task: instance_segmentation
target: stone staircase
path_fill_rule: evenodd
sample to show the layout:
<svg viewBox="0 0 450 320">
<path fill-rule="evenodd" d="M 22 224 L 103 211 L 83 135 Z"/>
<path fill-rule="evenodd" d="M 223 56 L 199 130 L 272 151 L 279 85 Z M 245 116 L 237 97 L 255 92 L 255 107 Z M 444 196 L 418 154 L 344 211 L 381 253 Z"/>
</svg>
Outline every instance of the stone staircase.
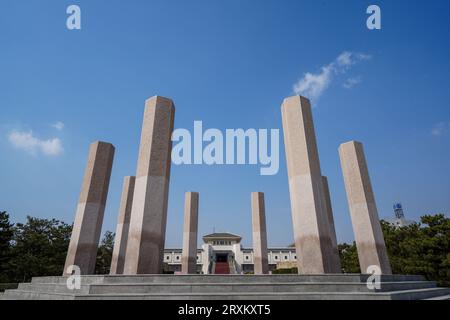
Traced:
<svg viewBox="0 0 450 320">
<path fill-rule="evenodd" d="M 385 275 L 381 276 L 381 288 L 377 290 L 371 290 L 366 286 L 367 275 L 347 275 L 192 275 L 154 275 L 120 276 L 82 276 L 80 289 L 73 291 L 68 289 L 66 285 L 67 277 L 49 277 L 33 278 L 32 282 L 20 284 L 17 290 L 7 290 L 0 299 L 8 300 L 25 299 L 32 299 L 59 300 L 63 299 L 78 300 L 118 299 L 181 300 L 403 300 L 436 299 L 445 298 L 450 295 L 450 288 L 437 288 L 434 282 L 425 281 L 422 276 L 393 276 Z"/>
</svg>

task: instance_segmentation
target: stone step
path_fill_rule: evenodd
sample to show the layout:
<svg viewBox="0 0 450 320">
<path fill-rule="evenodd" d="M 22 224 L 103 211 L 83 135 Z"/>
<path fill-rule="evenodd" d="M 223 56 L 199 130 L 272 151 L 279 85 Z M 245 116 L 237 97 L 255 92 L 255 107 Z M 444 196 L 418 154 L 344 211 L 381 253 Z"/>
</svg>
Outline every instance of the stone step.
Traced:
<svg viewBox="0 0 450 320">
<path fill-rule="evenodd" d="M 409 281 L 405 282 L 383 282 L 380 289 L 373 290 L 369 289 L 365 283 L 340 283 L 336 282 L 330 283 L 321 282 L 315 283 L 253 283 L 249 284 L 241 283 L 196 283 L 188 284 L 182 283 L 160 284 L 159 283 L 153 284 L 143 283 L 137 284 L 133 283 L 127 284 L 102 284 L 82 285 L 80 289 L 75 292 L 67 288 L 66 284 L 36 283 L 25 283 L 19 285 L 19 290 L 43 292 L 77 294 L 90 294 L 152 293 L 187 293 L 192 292 L 196 293 L 235 292 L 375 292 L 397 291 L 437 287 L 434 282 L 422 281 L 416 282 Z"/>
<path fill-rule="evenodd" d="M 6 290 L 0 300 L 75 300 L 75 295 L 71 294 L 52 293 L 33 291 L 29 291 L 17 289 L 12 290 Z"/>
<path fill-rule="evenodd" d="M 190 283 L 239 283 L 258 283 L 262 282 L 267 283 L 286 283 L 297 282 L 301 283 L 320 282 L 328 282 L 365 283 L 368 277 L 367 275 L 348 275 L 339 274 L 335 275 L 175 275 L 163 275 L 111 276 L 106 276 L 102 283 Z M 393 276 L 383 275 L 380 280 L 383 282 L 424 281 L 425 279 L 420 276 Z"/>
<path fill-rule="evenodd" d="M 428 300 L 441 300 L 439 301 L 446 300 L 450 300 L 450 295 L 443 295 L 445 296 L 441 296 L 425 299 Z"/>
<path fill-rule="evenodd" d="M 382 283 L 380 289 L 374 290 L 369 289 L 365 283 L 327 283 L 323 282 L 315 283 L 256 283 L 252 284 L 234 283 L 201 283 L 185 284 L 181 283 L 177 284 L 100 284 L 90 285 L 89 294 L 96 294 L 148 293 L 227 293 L 250 292 L 333 292 L 386 292 L 428 288 L 436 288 L 436 283 L 423 281 L 421 282 L 391 282 Z"/>
<path fill-rule="evenodd" d="M 45 300 L 62 300 L 66 299 L 87 300 L 249 300 L 253 301 L 260 300 L 410 300 L 427 299 L 445 296 L 450 294 L 450 288 L 429 288 L 427 289 L 410 290 L 395 292 L 373 293 L 353 293 L 329 292 L 325 293 L 321 292 L 310 292 L 292 293 L 288 292 L 270 293 L 237 293 L 233 294 L 227 293 L 221 293 L 207 294 L 203 293 L 173 294 L 107 294 L 72 295 L 64 294 L 39 292 L 20 290 L 8 290 L 2 299 L 9 299 L 20 300 L 24 299 Z"/>
<path fill-rule="evenodd" d="M 295 274 L 291 275 L 138 275 L 132 276 L 126 275 L 104 276 L 82 276 L 82 284 L 123 283 L 129 284 L 132 283 L 160 283 L 164 284 L 169 283 L 235 283 L 257 283 L 261 282 L 268 283 L 284 283 L 299 282 L 303 283 L 318 282 L 335 282 L 358 283 L 366 282 L 368 275 L 345 274 L 327 275 L 298 275 Z M 390 275 L 381 275 L 381 282 L 394 282 L 417 281 L 425 281 L 424 277 L 420 276 Z M 66 284 L 67 278 L 65 277 L 40 277 L 32 279 L 32 283 L 55 283 Z"/>
<path fill-rule="evenodd" d="M 66 284 L 68 279 L 68 277 L 62 276 L 51 276 L 47 277 L 33 277 L 31 283 L 37 283 L 56 284 Z M 82 283 L 84 284 L 103 283 L 104 277 L 106 276 L 100 275 L 98 276 L 82 276 Z"/>
<path fill-rule="evenodd" d="M 437 297 L 448 295 L 450 294 L 450 288 L 430 288 L 426 289 L 422 289 L 412 290 L 400 291 L 391 293 L 392 297 L 392 300 L 424 300 Z"/>
<path fill-rule="evenodd" d="M 450 289 L 442 288 L 425 288 L 427 289 L 408 290 L 396 292 L 374 293 L 363 293 L 349 292 L 345 293 L 339 292 L 300 292 L 258 293 L 253 292 L 241 293 L 202 293 L 198 294 L 194 293 L 182 294 L 137 294 L 109 295 L 105 294 L 101 295 L 92 294 L 83 296 L 77 296 L 76 299 L 131 299 L 136 300 L 140 299 L 171 300 L 258 300 L 413 300 L 426 299 L 444 295 L 450 293 Z"/>
<path fill-rule="evenodd" d="M 68 288 L 65 284 L 37 283 L 22 283 L 18 285 L 18 290 L 38 292 L 56 293 L 67 294 L 89 294 L 90 290 L 90 285 L 81 285 L 81 288 L 77 290 L 72 290 Z"/>
<path fill-rule="evenodd" d="M 450 295 L 450 288 L 436 288 L 436 283 L 426 281 L 420 276 L 381 276 L 381 290 L 370 291 L 367 287 L 365 281 L 369 275 L 264 275 L 260 276 L 240 275 L 148 275 L 126 276 L 81 276 L 81 290 L 75 291 L 69 290 L 66 285 L 67 277 L 49 277 L 33 278 L 31 283 L 20 284 L 17 290 L 7 290 L 1 299 L 174 299 L 190 300 L 195 299 L 247 299 L 254 300 L 265 299 L 269 300 L 288 299 L 362 299 L 428 299 L 442 297 Z"/>
</svg>

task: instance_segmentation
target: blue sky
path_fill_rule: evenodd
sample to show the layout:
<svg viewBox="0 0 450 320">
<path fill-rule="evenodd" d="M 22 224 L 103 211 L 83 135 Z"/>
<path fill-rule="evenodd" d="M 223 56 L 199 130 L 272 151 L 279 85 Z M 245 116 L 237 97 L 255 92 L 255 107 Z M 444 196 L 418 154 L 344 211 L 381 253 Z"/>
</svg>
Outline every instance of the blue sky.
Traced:
<svg viewBox="0 0 450 320">
<path fill-rule="evenodd" d="M 174 1 L 62 1 L 33 1 L 1 0 L 0 5 L 0 209 L 10 212 L 13 221 L 24 221 L 26 215 L 60 219 L 72 223 L 90 142 L 100 140 L 114 143 L 116 151 L 103 230 L 115 230 L 123 176 L 135 174 L 144 100 L 156 94 L 172 98 L 176 106 L 175 128 L 192 129 L 194 120 L 202 120 L 204 128 L 281 128 L 280 106 L 284 97 L 293 95 L 307 72 L 315 80 L 314 117 L 323 174 L 328 175 L 339 241 L 352 241 L 353 236 L 337 149 L 341 142 L 358 140 L 364 143 L 380 217 L 392 217 L 392 203 L 401 202 L 409 219 L 428 213 L 449 212 L 450 206 L 450 89 L 448 77 L 450 73 L 450 3 L 446 1 L 220 1 L 216 0 Z M 181 247 L 184 191 L 200 191 L 200 235 L 216 230 L 242 234 L 246 247 L 251 244 L 250 191 L 265 191 L 269 246 L 287 245 L 293 241 L 284 147 L 281 142 L 279 174 L 272 176 L 259 176 L 259 166 L 172 166 L 166 246 Z M 69 31 L 66 27 L 66 7 L 72 4 L 80 5 L 82 12 L 82 31 Z M 382 31 L 369 31 L 366 26 L 366 7 L 377 3 L 382 9 Z M 323 69 L 334 65 L 341 53 L 352 53 L 351 66 L 323 75 Z"/>
</svg>

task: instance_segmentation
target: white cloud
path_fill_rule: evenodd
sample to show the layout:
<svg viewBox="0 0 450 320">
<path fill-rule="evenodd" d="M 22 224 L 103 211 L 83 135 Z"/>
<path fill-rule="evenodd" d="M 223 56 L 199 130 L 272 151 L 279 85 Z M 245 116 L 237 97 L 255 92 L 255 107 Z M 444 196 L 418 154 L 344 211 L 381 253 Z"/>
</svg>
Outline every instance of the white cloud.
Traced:
<svg viewBox="0 0 450 320">
<path fill-rule="evenodd" d="M 53 124 L 52 123 L 52 127 L 60 131 L 64 129 L 65 125 L 63 122 L 59 121 L 57 122 Z"/>
<path fill-rule="evenodd" d="M 32 131 L 26 132 L 13 131 L 9 135 L 9 140 L 12 145 L 17 148 L 28 152 L 32 154 L 36 154 L 40 152 L 45 155 L 56 156 L 62 153 L 63 151 L 61 140 L 58 138 L 54 138 L 46 140 L 42 140 L 38 138 L 33 135 Z"/>
<path fill-rule="evenodd" d="M 343 52 L 337 57 L 336 62 L 338 66 L 343 67 L 347 67 L 352 65 L 355 63 L 354 59 L 352 59 L 353 54 L 350 52 Z"/>
<path fill-rule="evenodd" d="M 341 53 L 337 58 L 335 62 L 338 66 L 343 68 L 347 68 L 354 65 L 359 62 L 362 61 L 370 60 L 371 59 L 371 55 L 360 53 L 355 53 L 346 51 L 346 52 Z"/>
<path fill-rule="evenodd" d="M 343 83 L 343 87 L 347 89 L 351 89 L 352 88 L 358 84 L 362 82 L 362 79 L 359 75 L 358 77 L 354 77 L 346 79 L 347 80 Z"/>
<path fill-rule="evenodd" d="M 296 94 L 305 96 L 313 100 L 315 100 L 321 96 L 324 91 L 329 85 L 331 81 L 333 71 L 330 66 L 322 67 L 321 72 L 316 74 L 306 73 L 303 78 L 296 83 L 293 88 L 295 93 Z"/>
<path fill-rule="evenodd" d="M 435 124 L 431 131 L 431 134 L 434 136 L 441 136 L 448 131 L 450 127 L 450 123 L 448 122 L 442 122 Z"/>
<path fill-rule="evenodd" d="M 338 56 L 333 62 L 321 67 L 319 73 L 305 73 L 303 77 L 298 82 L 293 85 L 293 90 L 295 94 L 304 96 L 314 101 L 318 99 L 329 86 L 333 80 L 333 77 L 340 74 L 345 74 L 351 67 L 359 62 L 371 59 L 371 55 L 360 53 L 356 53 L 345 51 Z M 361 80 L 355 84 L 356 78 L 352 78 L 354 79 L 346 84 L 350 88 L 360 82 Z"/>
</svg>

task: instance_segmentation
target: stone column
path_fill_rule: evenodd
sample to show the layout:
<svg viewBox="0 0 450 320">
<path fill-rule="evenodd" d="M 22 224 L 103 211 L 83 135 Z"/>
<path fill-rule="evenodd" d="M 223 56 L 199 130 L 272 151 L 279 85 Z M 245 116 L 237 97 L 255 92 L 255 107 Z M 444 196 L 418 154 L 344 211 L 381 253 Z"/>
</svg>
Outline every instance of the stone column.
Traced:
<svg viewBox="0 0 450 320">
<path fill-rule="evenodd" d="M 327 177 L 323 176 L 322 180 L 324 195 L 324 199 L 325 209 L 327 214 L 329 231 L 331 241 L 332 251 L 330 257 L 330 262 L 331 272 L 336 273 L 342 273 L 341 264 L 338 247 L 336 234 L 333 213 L 330 194 L 329 189 L 328 181 Z"/>
<path fill-rule="evenodd" d="M 112 144 L 103 142 L 95 142 L 90 145 L 87 167 L 86 167 L 74 223 L 71 238 L 65 263 L 64 274 L 70 274 L 67 269 L 71 266 L 79 266 L 82 275 L 87 275 L 94 274 L 98 247 L 103 220 L 115 149 Z"/>
<path fill-rule="evenodd" d="M 112 257 L 111 267 L 110 274 L 112 275 L 119 274 L 123 274 L 129 229 L 130 220 L 134 189 L 135 183 L 135 176 L 128 176 L 124 178 L 124 179 L 118 219 L 116 230 L 114 246 Z"/>
<path fill-rule="evenodd" d="M 285 99 L 281 107 L 284 133 L 284 137 L 289 183 L 292 215 L 299 273 L 308 274 L 319 274 L 330 273 L 334 270 L 330 266 L 329 258 L 331 254 L 332 248 L 324 202 L 322 183 L 322 178 L 311 109 L 309 100 L 300 96 L 294 96 Z"/>
<path fill-rule="evenodd" d="M 380 223 L 365 156 L 362 143 L 351 141 L 341 145 L 339 149 L 340 158 L 347 195 L 357 248 L 360 265 L 362 273 L 366 273 L 369 266 L 379 266 L 382 274 L 390 274 L 392 273 Z"/>
<path fill-rule="evenodd" d="M 196 274 L 197 270 L 197 244 L 198 216 L 199 194 L 195 192 L 187 192 L 185 196 L 184 221 L 183 243 L 182 258 L 182 273 L 187 274 Z"/>
<path fill-rule="evenodd" d="M 269 272 L 268 258 L 267 239 L 266 227 L 265 212 L 265 208 L 264 193 L 258 192 L 254 192 L 251 194 L 252 212 L 253 252 L 254 268 L 254 274 L 268 274 Z"/>
<path fill-rule="evenodd" d="M 171 139 L 174 123 L 175 108 L 172 100 L 158 96 L 147 99 L 144 115 L 138 161 L 136 178 L 125 261 L 124 274 L 162 274 L 167 214 L 169 180 L 170 176 L 171 154 L 172 143 Z"/>
</svg>

